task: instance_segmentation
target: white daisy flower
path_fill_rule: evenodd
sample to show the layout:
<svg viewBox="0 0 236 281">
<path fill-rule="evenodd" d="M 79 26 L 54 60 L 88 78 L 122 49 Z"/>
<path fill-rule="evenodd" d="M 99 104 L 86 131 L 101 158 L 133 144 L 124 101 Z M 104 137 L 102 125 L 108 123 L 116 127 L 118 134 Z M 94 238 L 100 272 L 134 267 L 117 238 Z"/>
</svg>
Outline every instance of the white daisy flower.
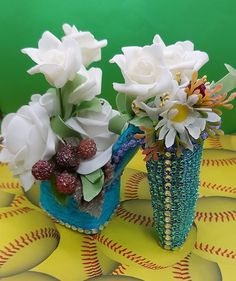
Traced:
<svg viewBox="0 0 236 281">
<path fill-rule="evenodd" d="M 218 122 L 222 119 L 209 108 L 194 108 L 193 105 L 197 103 L 199 96 L 194 94 L 190 96 L 187 96 L 183 89 L 179 89 L 178 93 L 176 95 L 175 101 L 169 101 L 165 106 L 164 110 L 160 115 L 163 119 L 159 121 L 155 129 L 161 128 L 159 134 L 159 140 L 165 139 L 165 146 L 168 148 L 174 144 L 177 133 L 179 136 L 181 141 L 185 143 L 187 148 L 191 150 L 194 148 L 191 141 L 190 136 L 195 139 L 199 139 L 201 132 L 206 128 L 206 122 Z M 208 116 L 205 118 L 198 112 L 202 110 L 207 113 Z"/>
</svg>

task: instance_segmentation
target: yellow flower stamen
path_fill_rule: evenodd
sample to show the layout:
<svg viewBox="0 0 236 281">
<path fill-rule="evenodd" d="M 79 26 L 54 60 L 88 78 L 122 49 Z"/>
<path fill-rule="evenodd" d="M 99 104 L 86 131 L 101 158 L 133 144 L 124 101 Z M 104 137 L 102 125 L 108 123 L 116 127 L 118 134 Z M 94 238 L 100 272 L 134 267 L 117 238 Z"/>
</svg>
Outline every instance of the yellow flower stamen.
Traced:
<svg viewBox="0 0 236 281">
<path fill-rule="evenodd" d="M 139 106 L 137 106 L 135 102 L 134 102 L 131 104 L 133 112 L 137 115 L 141 114 L 142 113 L 146 111 L 142 110 Z"/>
<path fill-rule="evenodd" d="M 178 83 L 179 85 L 181 82 L 181 72 L 178 72 L 174 75 L 176 76 L 176 80 Z"/>
<path fill-rule="evenodd" d="M 183 104 L 177 104 L 171 107 L 173 108 L 170 109 L 177 109 L 178 111 L 178 113 L 173 117 L 170 119 L 174 122 L 182 122 L 187 119 L 187 118 L 189 114 L 189 109 L 187 105 Z"/>
<path fill-rule="evenodd" d="M 160 103 L 160 107 L 163 107 L 170 98 L 169 95 L 168 91 L 167 93 L 163 94 L 164 95 L 160 97 L 161 102 Z"/>
</svg>

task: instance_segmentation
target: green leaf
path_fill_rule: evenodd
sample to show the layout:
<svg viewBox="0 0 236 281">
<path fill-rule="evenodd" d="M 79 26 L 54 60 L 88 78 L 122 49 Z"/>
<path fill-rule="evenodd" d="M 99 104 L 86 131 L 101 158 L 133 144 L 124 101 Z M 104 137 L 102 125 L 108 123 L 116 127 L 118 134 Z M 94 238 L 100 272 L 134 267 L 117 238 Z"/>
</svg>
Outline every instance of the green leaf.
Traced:
<svg viewBox="0 0 236 281">
<path fill-rule="evenodd" d="M 218 126 L 222 123 L 220 121 L 218 122 L 211 122 L 207 121 L 207 123 L 211 126 Z"/>
<path fill-rule="evenodd" d="M 133 96 L 127 95 L 123 93 L 118 93 L 116 97 L 116 104 L 119 112 L 125 114 L 130 114 L 134 116 L 134 113 L 132 109 L 132 102 L 134 101 L 135 97 Z"/>
<path fill-rule="evenodd" d="M 62 102 L 63 112 L 64 114 L 63 119 L 65 120 L 69 119 L 72 115 L 74 109 L 74 105 L 69 103 L 68 101 L 69 99 L 69 95 L 78 87 L 83 83 L 84 83 L 85 79 L 84 77 L 78 74 L 77 74 L 73 80 L 74 81 L 68 81 L 65 86 L 61 89 L 61 93 L 62 97 L 61 96 Z"/>
<path fill-rule="evenodd" d="M 216 93 L 216 95 L 221 94 L 227 92 L 229 92 L 236 88 L 236 69 L 235 69 L 231 66 L 227 64 L 225 64 L 226 67 L 229 73 L 221 79 L 214 84 L 213 83 L 213 87 L 218 86 L 216 85 L 221 84 L 223 86 L 221 90 L 220 91 Z"/>
<path fill-rule="evenodd" d="M 122 115 L 117 115 L 110 119 L 108 128 L 109 130 L 110 131 L 115 133 L 116 134 L 120 135 L 125 125 L 125 124 L 133 117 L 127 114 L 120 114 Z"/>
<path fill-rule="evenodd" d="M 97 180 L 94 180 L 96 179 L 92 177 L 88 179 L 88 175 L 84 176 L 85 175 L 80 175 L 81 181 L 82 181 L 83 191 L 84 200 L 88 202 L 90 201 L 98 195 L 101 191 L 103 187 L 104 183 L 104 174 L 102 170 L 100 169 L 102 173 L 100 177 L 97 178 Z M 93 181 L 95 182 L 91 182 L 91 178 Z"/>
<path fill-rule="evenodd" d="M 50 124 L 52 129 L 56 135 L 57 135 L 62 138 L 74 137 L 81 138 L 79 134 L 79 133 L 74 130 L 64 122 L 60 116 L 56 116 L 56 117 L 51 118 Z"/>
<path fill-rule="evenodd" d="M 208 113 L 204 111 L 198 110 L 200 111 L 198 111 L 203 118 L 207 118 L 208 117 Z"/>
<path fill-rule="evenodd" d="M 92 183 L 94 183 L 100 179 L 104 174 L 102 170 L 103 169 L 99 169 L 89 174 L 85 175 L 86 179 Z"/>
<path fill-rule="evenodd" d="M 51 183 L 52 192 L 58 202 L 59 203 L 64 206 L 66 206 L 67 205 L 69 200 L 69 196 L 58 192 L 58 190 L 56 188 L 56 178 L 57 177 L 53 176 L 50 181 Z"/>
<path fill-rule="evenodd" d="M 84 111 L 88 111 L 101 112 L 102 110 L 102 106 L 100 100 L 101 99 L 99 99 L 95 97 L 95 98 L 91 99 L 93 100 L 88 101 L 84 101 L 79 105 L 77 106 L 75 112 L 73 113 Z"/>
<path fill-rule="evenodd" d="M 148 117 L 147 116 L 143 116 L 139 117 L 137 116 L 133 118 L 130 122 L 132 124 L 138 127 L 142 126 L 146 128 L 153 128 L 153 124 L 152 120 Z"/>
<path fill-rule="evenodd" d="M 62 94 L 62 103 L 64 115 L 63 118 L 64 120 L 68 120 L 72 115 L 74 107 L 74 105 L 68 102 L 69 93 L 67 93 L 63 95 L 63 92 Z"/>
</svg>

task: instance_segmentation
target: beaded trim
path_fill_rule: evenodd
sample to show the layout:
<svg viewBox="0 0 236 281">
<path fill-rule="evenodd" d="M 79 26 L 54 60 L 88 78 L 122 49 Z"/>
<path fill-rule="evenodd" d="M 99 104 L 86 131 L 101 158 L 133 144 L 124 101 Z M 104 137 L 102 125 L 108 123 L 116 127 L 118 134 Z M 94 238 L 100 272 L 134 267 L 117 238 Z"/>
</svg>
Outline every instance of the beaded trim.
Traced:
<svg viewBox="0 0 236 281">
<path fill-rule="evenodd" d="M 172 161 L 170 160 L 171 158 L 171 154 L 170 152 L 166 152 L 165 154 L 165 158 L 168 159 L 164 161 L 164 178 L 165 198 L 165 203 L 164 220 L 165 224 L 164 225 L 164 235 L 165 233 L 164 240 L 164 245 L 163 245 L 165 249 L 170 250 L 171 246 L 171 210 L 171 202 L 172 204 L 171 192 L 170 190 L 172 185 L 171 184 L 171 167 Z"/>
<path fill-rule="evenodd" d="M 75 226 L 68 223 L 66 223 L 61 220 L 56 219 L 55 217 L 51 215 L 48 211 L 43 208 L 41 204 L 40 205 L 40 206 L 45 213 L 55 221 L 60 224 L 64 226 L 69 229 L 71 229 L 78 232 L 91 235 L 96 234 L 103 230 L 108 224 L 109 222 L 115 214 L 117 210 L 120 206 L 120 203 L 114 210 L 114 211 L 109 219 L 104 224 L 99 226 L 99 228 L 93 229 L 83 229 Z"/>
</svg>

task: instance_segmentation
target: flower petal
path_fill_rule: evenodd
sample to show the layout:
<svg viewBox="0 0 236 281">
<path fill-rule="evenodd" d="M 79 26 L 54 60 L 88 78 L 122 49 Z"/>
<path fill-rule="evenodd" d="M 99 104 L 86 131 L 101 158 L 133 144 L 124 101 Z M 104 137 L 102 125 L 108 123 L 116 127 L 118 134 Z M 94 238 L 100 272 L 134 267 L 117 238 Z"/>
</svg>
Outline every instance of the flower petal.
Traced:
<svg viewBox="0 0 236 281">
<path fill-rule="evenodd" d="M 194 126 L 190 124 L 191 125 L 187 126 L 187 129 L 189 133 L 194 139 L 198 139 L 200 136 L 201 132 L 200 128 L 196 127 L 194 127 Z"/>
<path fill-rule="evenodd" d="M 161 120 L 160 120 L 156 126 L 155 128 L 156 130 L 166 124 L 166 119 L 165 118 Z"/>
<path fill-rule="evenodd" d="M 101 152 L 97 152 L 97 153 L 94 157 L 94 158 L 87 160 L 81 160 L 79 167 L 77 170 L 78 173 L 81 174 L 85 175 L 93 172 L 105 165 L 111 158 L 112 152 L 112 145 L 105 150 L 106 151 Z"/>
<path fill-rule="evenodd" d="M 199 96 L 194 94 L 190 96 L 189 96 L 187 100 L 187 104 L 190 106 L 192 106 L 198 102 L 199 98 Z"/>
<path fill-rule="evenodd" d="M 31 170 L 27 171 L 26 171 L 20 175 L 19 176 L 20 180 L 25 191 L 28 191 L 32 186 L 35 181 L 35 180 L 31 172 Z"/>
<path fill-rule="evenodd" d="M 25 48 L 21 50 L 22 53 L 28 55 L 35 63 L 39 64 L 41 63 L 40 54 L 39 50 L 35 48 Z"/>
<path fill-rule="evenodd" d="M 207 112 L 208 116 L 206 119 L 208 122 L 219 122 L 221 119 L 221 117 L 215 113 L 213 112 Z"/>
<path fill-rule="evenodd" d="M 47 31 L 45 32 L 44 32 L 41 38 L 38 43 L 38 45 L 40 52 L 45 52 L 52 49 L 56 49 L 61 45 L 61 41 L 54 35 L 51 32 Z"/>
<path fill-rule="evenodd" d="M 165 144 L 167 148 L 171 147 L 174 143 L 175 142 L 176 132 L 174 128 L 172 127 L 167 134 L 165 138 Z"/>
<path fill-rule="evenodd" d="M 160 36 L 161 35 L 156 34 L 153 39 L 153 43 L 156 44 L 160 45 L 162 48 L 165 48 L 166 46 L 164 42 Z"/>
<path fill-rule="evenodd" d="M 161 140 L 165 138 L 165 136 L 169 130 L 165 124 L 161 129 L 159 133 L 159 140 Z"/>
<path fill-rule="evenodd" d="M 186 147 L 192 151 L 193 149 L 193 145 L 191 141 L 187 132 L 188 131 L 184 131 L 184 133 L 180 134 L 180 140 L 186 144 Z"/>
<path fill-rule="evenodd" d="M 78 74 L 82 75 L 82 76 L 85 81 L 78 86 L 69 96 L 69 100 L 68 98 L 69 103 L 75 104 L 79 104 L 83 101 L 88 101 L 93 99 L 93 98 L 101 93 L 102 72 L 101 69 L 97 68 L 92 68 L 87 71 L 86 69 L 82 67 Z"/>
</svg>

